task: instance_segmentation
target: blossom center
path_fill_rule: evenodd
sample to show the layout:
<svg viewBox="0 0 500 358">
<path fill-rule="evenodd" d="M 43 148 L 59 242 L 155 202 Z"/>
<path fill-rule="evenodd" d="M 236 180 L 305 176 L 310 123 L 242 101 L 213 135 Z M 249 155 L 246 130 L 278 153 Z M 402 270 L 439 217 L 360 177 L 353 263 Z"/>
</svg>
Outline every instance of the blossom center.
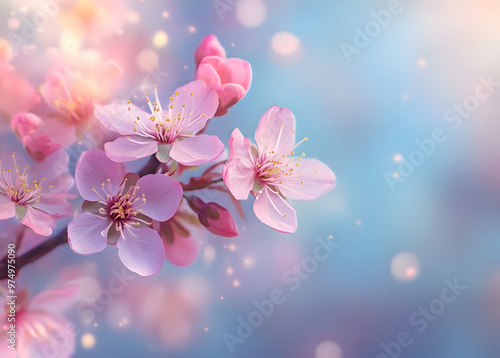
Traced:
<svg viewBox="0 0 500 358">
<path fill-rule="evenodd" d="M 16 162 L 15 153 L 13 153 L 12 158 L 14 169 L 4 167 L 4 163 L 0 160 L 0 194 L 4 195 L 12 201 L 20 205 L 31 205 L 39 202 L 41 197 L 44 196 L 42 182 L 47 179 L 43 176 L 39 182 L 36 178 L 36 175 L 30 166 L 26 165 L 23 171 L 20 171 L 19 167 Z"/>
</svg>

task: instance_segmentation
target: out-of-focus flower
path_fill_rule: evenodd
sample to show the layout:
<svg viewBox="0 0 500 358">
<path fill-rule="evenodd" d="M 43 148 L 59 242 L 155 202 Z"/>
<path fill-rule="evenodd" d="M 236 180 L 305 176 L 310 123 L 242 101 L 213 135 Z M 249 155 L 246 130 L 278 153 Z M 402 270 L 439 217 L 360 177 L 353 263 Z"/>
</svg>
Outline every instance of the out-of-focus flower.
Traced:
<svg viewBox="0 0 500 358">
<path fill-rule="evenodd" d="M 39 96 L 33 86 L 15 71 L 13 67 L 9 64 L 13 56 L 13 50 L 10 44 L 6 39 L 0 37 L 0 116 L 4 117 L 4 120 L 10 120 L 13 115 L 19 112 L 23 112 L 28 110 L 39 102 L 40 100 Z"/>
<path fill-rule="evenodd" d="M 215 35 L 209 35 L 204 38 L 195 52 L 195 60 L 198 66 L 196 74 L 196 79 L 205 81 L 207 85 L 217 91 L 219 98 L 219 105 L 215 116 L 220 116 L 226 114 L 229 108 L 235 104 L 244 97 L 250 88 L 252 77 L 252 69 L 248 62 L 238 58 L 225 58 L 225 51 Z"/>
<path fill-rule="evenodd" d="M 143 276 L 149 276 L 157 273 L 162 267 L 164 260 L 164 250 L 161 238 L 156 231 L 151 228 L 152 220 L 165 221 L 169 219 L 175 214 L 183 195 L 182 187 L 173 179 L 163 174 L 147 175 L 140 178 L 135 174 L 126 174 L 124 165 L 110 160 L 102 150 L 88 150 L 81 155 L 77 163 L 75 177 L 77 187 L 81 196 L 86 200 L 83 205 L 84 212 L 71 221 L 68 227 L 68 235 L 70 246 L 78 254 L 92 254 L 103 250 L 108 244 L 117 245 L 119 258 L 127 268 Z"/>
<path fill-rule="evenodd" d="M 96 107 L 96 116 L 106 128 L 122 135 L 114 141 L 105 144 L 106 154 L 113 160 L 119 162 L 131 161 L 149 156 L 155 153 L 159 161 L 165 163 L 172 159 L 181 164 L 190 166 L 202 164 L 217 158 L 224 151 L 224 146 L 216 135 L 196 134 L 203 129 L 208 119 L 212 118 L 217 108 L 217 94 L 202 81 L 193 81 L 177 89 L 170 98 L 168 109 L 164 110 L 161 105 L 156 91 L 156 99 L 153 103 L 147 96 L 147 102 L 152 113 L 150 114 L 131 104 L 126 105 L 114 104 Z"/>
<path fill-rule="evenodd" d="M 256 146 L 251 143 L 249 138 L 245 138 L 237 127 L 233 132 L 229 140 L 230 152 L 229 159 L 223 170 L 224 181 L 236 199 L 241 200 L 246 200 L 250 191 L 256 197 L 253 208 L 256 215 L 263 223 L 281 232 L 294 232 L 296 228 L 296 213 L 289 203 L 287 199 L 298 200 L 312 200 L 317 198 L 335 187 L 335 176 L 328 166 L 316 159 L 301 158 L 306 154 L 296 155 L 294 151 L 307 137 L 295 145 L 295 118 L 290 110 L 273 105 L 261 118 L 255 134 Z"/>
<path fill-rule="evenodd" d="M 67 193 L 74 183 L 73 179 L 68 172 L 68 154 L 60 149 L 34 166 L 20 164 L 24 160 L 12 154 L 12 164 L 8 165 L 4 158 L 0 163 L 0 220 L 16 217 L 23 224 L 31 228 L 35 233 L 45 236 L 51 235 L 56 219 L 67 217 L 71 216 L 72 210 L 68 200 L 71 196 Z"/>
<path fill-rule="evenodd" d="M 197 66 L 201 60 L 205 57 L 210 56 L 217 56 L 222 58 L 226 58 L 226 52 L 224 48 L 220 43 L 216 35 L 210 34 L 203 38 L 199 45 L 196 49 L 194 53 L 194 59 Z"/>
<path fill-rule="evenodd" d="M 199 227 L 199 223 L 196 217 L 190 213 L 182 206 L 171 219 L 165 222 L 154 222 L 154 227 L 159 233 L 163 241 L 164 246 L 165 258 L 175 265 L 182 267 L 188 266 L 195 262 L 199 253 L 200 245 L 198 241 L 193 235 L 193 231 L 197 231 L 195 226 Z"/>
<path fill-rule="evenodd" d="M 22 140 L 25 136 L 30 134 L 36 131 L 44 121 L 34 113 L 21 112 L 16 114 L 11 120 L 11 128 L 18 138 Z"/>
<path fill-rule="evenodd" d="M 0 331 L 0 338 L 3 343 L 0 347 L 0 356 L 7 358 L 26 358 L 44 356 L 49 352 L 53 356 L 68 358 L 73 355 L 75 348 L 75 334 L 69 321 L 61 313 L 73 305 L 80 286 L 73 284 L 56 289 L 44 291 L 35 296 L 29 302 L 26 291 L 21 291 L 14 305 L 10 306 L 6 296 L 0 297 L 0 302 L 5 309 L 0 310 L 0 322 L 8 328 Z M 15 311 L 15 321 L 14 340 L 16 350 L 9 349 L 10 341 L 10 324 L 7 320 L 11 310 Z"/>
<path fill-rule="evenodd" d="M 228 210 L 218 204 L 212 202 L 208 203 L 203 202 L 199 197 L 193 196 L 188 198 L 188 202 L 193 211 L 198 214 L 198 218 L 201 224 L 209 231 L 217 235 L 225 237 L 234 237 L 238 236 L 238 229 L 234 218 Z"/>
<path fill-rule="evenodd" d="M 53 142 L 49 136 L 44 133 L 40 132 L 36 132 L 24 136 L 23 141 L 23 145 L 25 149 L 28 154 L 33 160 L 38 161 L 42 160 L 53 153 L 62 148 L 60 144 Z"/>
</svg>

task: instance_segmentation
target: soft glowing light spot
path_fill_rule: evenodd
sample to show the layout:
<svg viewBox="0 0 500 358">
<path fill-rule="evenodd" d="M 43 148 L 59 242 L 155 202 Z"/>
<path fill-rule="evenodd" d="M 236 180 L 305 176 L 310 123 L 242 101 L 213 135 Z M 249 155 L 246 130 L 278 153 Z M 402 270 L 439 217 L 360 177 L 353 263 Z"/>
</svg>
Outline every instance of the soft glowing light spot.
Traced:
<svg viewBox="0 0 500 358">
<path fill-rule="evenodd" d="M 190 26 L 189 25 L 188 30 L 190 33 L 194 33 L 196 32 L 196 28 L 194 26 Z"/>
<path fill-rule="evenodd" d="M 207 244 L 204 249 L 202 258 L 204 263 L 208 264 L 213 262 L 216 256 L 216 250 L 213 245 Z"/>
<path fill-rule="evenodd" d="M 233 282 L 233 286 L 235 287 L 239 287 L 240 286 L 240 282 L 238 280 L 234 280 Z"/>
<path fill-rule="evenodd" d="M 341 358 L 342 356 L 342 351 L 340 347 L 336 342 L 330 341 L 324 341 L 317 346 L 315 353 L 315 358 Z"/>
<path fill-rule="evenodd" d="M 243 262 L 245 266 L 249 267 L 253 266 L 254 262 L 253 258 L 251 257 L 247 257 L 245 258 L 244 258 Z"/>
<path fill-rule="evenodd" d="M 88 349 L 94 347 L 95 343 L 95 339 L 94 335 L 90 333 L 85 333 L 87 334 L 82 335 L 81 340 L 81 344 L 83 348 Z"/>
<path fill-rule="evenodd" d="M 290 56 L 295 54 L 299 52 L 301 44 L 299 39 L 294 34 L 287 32 L 278 32 L 272 37 L 271 42 L 271 46 L 274 52 L 280 55 L 285 56 Z"/>
<path fill-rule="evenodd" d="M 169 18 L 170 15 L 168 11 L 164 11 L 163 10 L 162 15 L 164 18 Z"/>
<path fill-rule="evenodd" d="M 264 1 L 260 0 L 239 0 L 236 9 L 235 13 L 237 19 L 240 24 L 246 27 L 257 27 L 263 23 L 267 16 L 267 7 Z"/>
<path fill-rule="evenodd" d="M 76 52 L 81 46 L 81 40 L 74 33 L 67 31 L 61 33 L 60 42 L 60 46 L 63 51 L 68 52 Z"/>
<path fill-rule="evenodd" d="M 186 70 L 188 69 L 188 66 L 186 65 L 185 64 L 183 68 Z"/>
<path fill-rule="evenodd" d="M 7 24 L 10 29 L 18 29 L 21 25 L 21 23 L 19 19 L 17 18 L 12 18 L 8 20 Z"/>
<path fill-rule="evenodd" d="M 5 63 L 9 63 L 13 56 L 13 51 L 12 47 L 9 42 L 5 39 L 4 38 L 0 38 L 0 62 Z"/>
<path fill-rule="evenodd" d="M 399 178 L 399 174 L 396 170 L 395 173 L 394 171 L 392 175 L 393 177 L 394 178 Z"/>
<path fill-rule="evenodd" d="M 403 159 L 403 156 L 400 154 L 395 154 L 393 157 L 393 161 L 396 163 L 400 163 Z"/>
<path fill-rule="evenodd" d="M 361 226 L 362 225 L 362 221 L 358 219 L 359 220 L 355 220 L 357 221 L 355 222 L 357 226 Z"/>
<path fill-rule="evenodd" d="M 421 58 L 417 60 L 417 65 L 420 67 L 425 67 L 427 65 L 427 61 L 425 59 Z"/>
<path fill-rule="evenodd" d="M 140 16 L 140 14 L 136 12 L 130 11 L 127 15 L 127 20 L 130 24 L 134 24 L 134 25 L 139 23 L 141 19 Z"/>
<path fill-rule="evenodd" d="M 157 54 L 154 50 L 148 49 L 144 49 L 144 50 L 140 52 L 137 58 L 137 63 L 140 69 L 145 71 L 149 71 L 154 69 L 158 64 L 159 58 Z"/>
<path fill-rule="evenodd" d="M 208 330 L 207 326 L 204 330 L 206 333 Z"/>
<path fill-rule="evenodd" d="M 333 235 L 329 235 L 328 237 L 331 241 L 333 239 Z"/>
<path fill-rule="evenodd" d="M 231 267 L 229 267 L 226 269 L 226 272 L 228 275 L 232 275 L 234 271 L 233 270 Z"/>
<path fill-rule="evenodd" d="M 410 95 L 408 94 L 403 94 L 402 96 L 402 100 L 404 101 L 408 101 L 410 99 Z"/>
<path fill-rule="evenodd" d="M 99 325 L 96 323 L 94 323 L 94 327 L 97 327 Z"/>
<path fill-rule="evenodd" d="M 236 246 L 234 244 L 230 244 L 232 245 L 229 245 L 229 250 L 231 251 L 235 251 L 236 250 Z"/>
<path fill-rule="evenodd" d="M 419 275 L 420 269 L 420 262 L 418 258 L 414 254 L 405 252 L 397 255 L 392 259 L 391 266 L 391 273 L 395 279 L 399 281 L 406 282 L 414 280 Z"/>
<path fill-rule="evenodd" d="M 156 32 L 153 38 L 153 44 L 156 48 L 160 48 L 165 46 L 166 45 L 168 41 L 168 37 L 166 33 L 165 32 L 160 30 L 161 31 Z"/>
<path fill-rule="evenodd" d="M 222 296 L 221 295 L 220 300 L 223 300 L 225 298 Z"/>
</svg>

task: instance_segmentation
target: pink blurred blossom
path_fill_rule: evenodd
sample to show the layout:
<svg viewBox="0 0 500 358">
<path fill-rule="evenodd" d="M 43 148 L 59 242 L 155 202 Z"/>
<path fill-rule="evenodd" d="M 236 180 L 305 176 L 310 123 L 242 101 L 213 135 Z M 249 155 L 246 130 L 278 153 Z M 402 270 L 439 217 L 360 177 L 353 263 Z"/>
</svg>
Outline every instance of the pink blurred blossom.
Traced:
<svg viewBox="0 0 500 358">
<path fill-rule="evenodd" d="M 263 223 L 279 231 L 289 233 L 295 231 L 297 226 L 295 211 L 287 199 L 298 200 L 314 200 L 335 187 L 335 176 L 328 166 L 316 159 L 301 158 L 306 154 L 296 155 L 295 150 L 307 137 L 295 145 L 295 118 L 290 110 L 273 105 L 261 118 L 255 136 L 257 146 L 251 143 L 249 138 L 245 138 L 237 127 L 233 132 L 229 140 L 230 152 L 229 159 L 223 170 L 224 181 L 236 199 L 241 200 L 246 200 L 250 192 L 256 197 L 253 208 L 256 215 Z"/>
<path fill-rule="evenodd" d="M 6 320 L 10 311 L 9 300 L 4 296 L 0 295 L 0 302 L 5 309 L 0 310 L 0 321 L 3 327 L 0 336 L 3 344 L 0 345 L 0 356 L 7 358 L 28 358 L 42 356 L 49 352 L 60 358 L 68 358 L 73 355 L 75 348 L 75 334 L 71 324 L 61 313 L 74 304 L 74 300 L 79 290 L 79 285 L 66 285 L 59 288 L 44 291 L 28 300 L 26 291 L 20 291 L 16 300 L 16 319 L 15 323 L 16 339 L 16 350 L 8 349 L 8 330 L 11 324 Z"/>
</svg>

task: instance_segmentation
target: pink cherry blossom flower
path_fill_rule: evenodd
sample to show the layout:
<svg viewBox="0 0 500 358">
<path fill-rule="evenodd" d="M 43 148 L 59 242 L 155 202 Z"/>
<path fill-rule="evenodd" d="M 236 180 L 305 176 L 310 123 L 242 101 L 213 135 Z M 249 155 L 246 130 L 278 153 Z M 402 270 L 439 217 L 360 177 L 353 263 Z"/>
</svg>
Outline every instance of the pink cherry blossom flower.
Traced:
<svg viewBox="0 0 500 358">
<path fill-rule="evenodd" d="M 296 155 L 295 150 L 297 146 L 308 138 L 305 138 L 295 145 L 295 118 L 290 110 L 273 105 L 261 118 L 255 134 L 256 146 L 251 143 L 249 138 L 244 138 L 238 128 L 234 130 L 229 140 L 230 152 L 229 159 L 223 170 L 223 177 L 226 184 L 236 199 L 241 200 L 246 200 L 250 191 L 256 197 L 253 208 L 256 215 L 263 223 L 279 231 L 289 233 L 295 231 L 297 226 L 295 210 L 291 206 L 287 199 L 298 200 L 312 200 L 317 198 L 335 187 L 335 175 L 325 164 L 316 159 L 301 158 L 306 154 Z"/>
<path fill-rule="evenodd" d="M 22 165 L 23 159 L 13 153 L 11 161 L 5 158 L 0 161 L 0 220 L 15 217 L 39 235 L 48 236 L 52 234 L 52 229 L 55 225 L 55 220 L 71 216 L 72 209 L 68 201 L 72 196 L 67 193 L 74 183 L 73 179 L 68 172 L 68 156 L 66 152 L 60 150 L 40 162 L 36 166 Z"/>
<path fill-rule="evenodd" d="M 197 66 L 196 79 L 205 81 L 207 85 L 217 91 L 219 98 L 219 105 L 215 116 L 220 116 L 226 114 L 229 108 L 235 104 L 244 97 L 250 88 L 252 77 L 252 69 L 248 62 L 238 58 L 231 58 L 227 59 L 225 51 L 215 35 L 208 35 L 202 41 L 196 50 L 194 55 Z"/>
<path fill-rule="evenodd" d="M 161 268 L 165 259 L 163 244 L 159 234 L 151 228 L 152 220 L 165 221 L 169 219 L 175 214 L 183 195 L 182 187 L 173 179 L 163 174 L 147 175 L 140 178 L 135 174 L 126 174 L 124 165 L 110 160 L 102 150 L 88 150 L 81 155 L 77 163 L 75 176 L 76 184 L 80 194 L 86 201 L 83 206 L 84 212 L 71 221 L 68 227 L 68 237 L 71 248 L 78 254 L 91 254 L 102 251 L 108 244 L 117 245 L 119 257 L 124 265 L 130 270 L 144 276 L 155 275 Z"/>
<path fill-rule="evenodd" d="M 0 331 L 0 338 L 3 344 L 0 345 L 0 356 L 6 358 L 22 358 L 39 357 L 48 355 L 61 358 L 68 358 L 73 355 L 75 348 L 75 334 L 71 324 L 61 313 L 72 306 L 80 289 L 78 284 L 71 284 L 59 288 L 43 291 L 29 301 L 25 290 L 20 291 L 16 300 L 15 343 L 16 350 L 8 349 L 10 324 L 7 320 L 10 311 L 9 300 L 4 296 L 0 295 L 0 302 L 5 309 L 0 310 L 0 322 L 3 327 L 9 327 Z"/>
<path fill-rule="evenodd" d="M 220 43 L 216 35 L 210 34 L 203 38 L 199 45 L 196 49 L 194 53 L 194 59 L 197 66 L 201 60 L 205 57 L 210 56 L 217 56 L 222 58 L 226 58 L 226 52 L 224 48 Z"/>
<path fill-rule="evenodd" d="M 106 128 L 122 135 L 114 141 L 105 144 L 105 152 L 113 161 L 122 162 L 143 158 L 156 153 L 158 160 L 164 163 L 172 159 L 181 164 L 190 166 L 202 164 L 217 158 L 224 151 L 224 146 L 216 135 L 196 134 L 204 128 L 208 120 L 213 117 L 218 105 L 217 94 L 202 81 L 193 81 L 177 89 L 171 97 L 168 109 L 164 110 L 161 105 L 156 91 L 156 99 L 153 103 L 147 96 L 147 102 L 151 111 L 151 115 L 137 107 L 129 104 L 125 106 L 114 104 L 103 106 L 97 106 L 96 116 Z"/>
</svg>

